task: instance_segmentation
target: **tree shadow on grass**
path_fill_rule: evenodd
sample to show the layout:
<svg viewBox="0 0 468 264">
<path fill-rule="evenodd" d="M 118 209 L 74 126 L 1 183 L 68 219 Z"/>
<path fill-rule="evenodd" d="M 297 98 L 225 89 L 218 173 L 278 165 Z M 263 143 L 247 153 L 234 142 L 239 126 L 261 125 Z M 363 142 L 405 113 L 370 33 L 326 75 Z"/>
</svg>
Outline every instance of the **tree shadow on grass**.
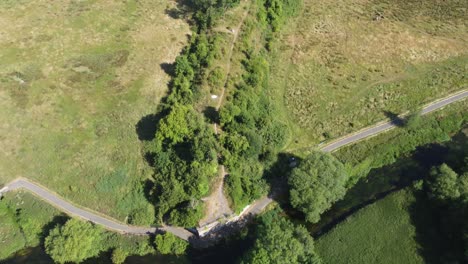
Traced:
<svg viewBox="0 0 468 264">
<path fill-rule="evenodd" d="M 40 236 L 40 241 L 41 245 L 44 245 L 46 237 L 48 236 L 51 230 L 60 225 L 64 225 L 70 218 L 70 217 L 64 214 L 60 214 L 62 215 L 53 216 L 55 217 L 48 223 L 44 226 L 43 225 L 42 231 L 39 236 Z"/>
<path fill-rule="evenodd" d="M 215 124 L 219 124 L 219 113 L 216 109 L 215 107 L 209 106 L 204 109 L 203 113 L 205 117 L 210 123 Z"/>
<path fill-rule="evenodd" d="M 410 215 L 412 223 L 415 227 L 416 231 L 415 239 L 419 246 L 418 252 L 425 262 L 426 263 L 442 263 L 440 254 L 443 250 L 443 239 L 441 239 L 440 232 L 437 227 L 439 226 L 438 219 L 439 217 L 433 209 L 432 205 L 425 195 L 422 191 L 417 191 L 415 194 L 415 200 L 409 208 Z"/>
<path fill-rule="evenodd" d="M 165 10 L 165 14 L 169 16 L 174 19 L 186 19 L 187 17 L 190 13 L 190 1 L 186 0 L 178 0 L 174 2 L 176 2 L 176 6 Z"/>
<path fill-rule="evenodd" d="M 166 63 L 161 63 L 160 66 L 163 71 L 167 74 L 171 76 L 174 76 L 175 70 L 175 63 L 168 63 L 164 62 Z"/>
<path fill-rule="evenodd" d="M 157 128 L 159 121 L 164 115 L 161 113 L 157 114 L 150 114 L 145 116 L 141 118 L 137 124 L 135 126 L 136 132 L 140 141 L 150 141 L 154 139 Z"/>
<path fill-rule="evenodd" d="M 277 202 L 282 209 L 289 214 L 293 214 L 296 216 L 301 217 L 302 213 L 292 208 L 289 201 L 289 189 L 288 180 L 294 167 L 297 167 L 302 160 L 301 158 L 291 153 L 282 152 L 277 154 L 276 160 L 264 173 L 264 178 L 268 183 L 270 187 L 270 192 L 268 196 Z"/>
</svg>

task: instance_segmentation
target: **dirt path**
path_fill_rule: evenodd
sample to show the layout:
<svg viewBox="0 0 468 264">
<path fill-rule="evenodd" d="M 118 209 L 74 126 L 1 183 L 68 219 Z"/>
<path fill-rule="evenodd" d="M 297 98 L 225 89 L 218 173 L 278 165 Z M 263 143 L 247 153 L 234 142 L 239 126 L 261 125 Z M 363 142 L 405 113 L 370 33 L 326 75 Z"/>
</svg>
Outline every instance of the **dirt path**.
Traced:
<svg viewBox="0 0 468 264">
<path fill-rule="evenodd" d="M 200 226 L 205 226 L 218 220 L 227 218 L 233 214 L 228 201 L 224 194 L 224 182 L 225 178 L 228 174 L 224 166 L 221 164 L 220 169 L 219 177 L 215 183 L 214 192 L 209 196 L 204 198 L 205 204 L 206 205 L 205 216 L 199 223 Z M 226 89 L 229 77 L 230 77 L 233 51 L 243 24 L 249 12 L 249 7 L 244 13 L 241 20 L 235 28 L 231 32 L 234 34 L 230 45 L 229 52 L 227 57 L 226 72 L 227 73 L 225 78 L 223 87 L 217 104 L 215 108 L 218 112 L 221 107 L 225 97 Z M 219 124 L 213 124 L 215 133 L 218 134 L 222 132 L 219 128 Z"/>
</svg>

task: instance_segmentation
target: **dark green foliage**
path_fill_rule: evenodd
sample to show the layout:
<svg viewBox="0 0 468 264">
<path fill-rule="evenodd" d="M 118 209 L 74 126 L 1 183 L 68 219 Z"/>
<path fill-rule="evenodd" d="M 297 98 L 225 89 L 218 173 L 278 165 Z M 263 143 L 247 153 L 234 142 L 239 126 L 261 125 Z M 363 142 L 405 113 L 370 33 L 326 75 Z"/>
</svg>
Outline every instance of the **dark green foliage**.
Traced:
<svg viewBox="0 0 468 264">
<path fill-rule="evenodd" d="M 208 81 L 211 86 L 217 88 L 221 87 L 224 83 L 225 78 L 225 74 L 222 69 L 223 68 L 217 67 L 209 74 Z"/>
<path fill-rule="evenodd" d="M 441 240 L 441 251 L 438 257 L 441 263 L 463 263 L 468 261 L 466 253 L 468 249 L 467 236 L 468 220 L 468 172 L 463 167 L 459 174 L 445 164 L 440 166 L 433 168 L 430 175 L 426 180 L 426 192 L 427 196 L 430 200 L 429 204 L 433 211 L 432 217 L 436 220 L 434 229 L 438 235 L 437 239 Z"/>
<path fill-rule="evenodd" d="M 203 216 L 204 212 L 204 208 L 202 202 L 195 201 L 183 206 L 179 206 L 179 208 L 173 210 L 170 214 L 169 222 L 171 225 L 178 226 L 193 227 L 197 226 L 198 222 Z"/>
<path fill-rule="evenodd" d="M 314 152 L 301 161 L 298 167 L 294 168 L 289 179 L 290 191 L 290 200 L 293 207 L 303 212 L 306 216 L 306 220 L 313 223 L 319 222 L 320 214 L 329 208 L 335 202 L 343 198 L 345 194 L 346 190 L 345 186 L 348 179 L 344 166 L 341 163 L 328 153 Z"/>
<path fill-rule="evenodd" d="M 160 111 L 161 118 L 158 122 L 154 138 L 147 154 L 150 158 L 155 171 L 154 178 L 154 186 L 150 192 L 151 199 L 155 207 L 156 220 L 161 223 L 166 215 L 172 224 L 193 227 L 203 215 L 203 207 L 197 200 L 208 194 L 211 180 L 216 174 L 217 168 L 217 154 L 218 150 L 217 141 L 212 130 L 204 119 L 203 115 L 193 108 L 202 94 L 200 87 L 203 82 L 208 78 L 212 85 L 219 85 L 223 82 L 224 74 L 220 69 L 215 69 L 209 77 L 206 71 L 213 61 L 218 51 L 218 37 L 209 30 L 216 18 L 223 14 L 227 8 L 233 6 L 238 1 L 224 0 L 193 0 L 189 2 L 196 11 L 193 18 L 197 27 L 191 38 L 189 45 L 176 60 L 174 74 L 171 84 L 171 92 L 166 99 Z"/>
<path fill-rule="evenodd" d="M 427 181 L 428 193 L 431 197 L 437 200 L 456 200 L 462 197 L 466 197 L 468 195 L 468 191 L 467 187 L 468 183 L 466 175 L 458 176 L 456 172 L 451 169 L 450 167 L 445 164 L 438 167 L 434 167 L 431 171 L 430 176 Z"/>
<path fill-rule="evenodd" d="M 183 203 L 189 202 L 193 199 L 198 199 L 208 193 L 210 180 L 216 173 L 217 168 L 216 143 L 213 132 L 205 123 L 200 115 L 189 106 L 181 105 L 175 105 L 170 113 L 160 121 L 153 144 L 154 167 L 155 169 L 154 182 L 155 186 L 152 191 L 153 198 L 155 202 L 157 219 L 161 221 L 164 215 L 178 206 Z M 193 214 L 188 218 L 193 218 Z"/>
<path fill-rule="evenodd" d="M 220 111 L 220 121 L 224 133 L 220 136 L 220 142 L 224 148 L 223 155 L 223 164 L 227 166 L 230 174 L 226 181 L 227 185 L 227 191 L 236 210 L 240 210 L 247 204 L 266 192 L 266 184 L 263 178 L 264 172 L 270 166 L 271 162 L 287 141 L 288 135 L 288 127 L 277 118 L 278 114 L 277 98 L 271 98 L 268 85 L 270 70 L 268 59 L 268 44 L 273 38 L 271 32 L 277 31 L 287 16 L 292 16 L 297 12 L 300 5 L 300 0 L 282 1 L 270 0 L 264 1 L 257 1 L 257 22 L 247 20 L 243 28 L 243 44 L 241 50 L 245 55 L 242 63 L 244 72 L 240 81 L 236 83 L 233 91 L 229 100 Z M 251 40 L 255 30 L 260 31 L 263 37 L 260 41 L 263 47 L 256 47 L 250 43 L 258 41 L 255 36 L 255 41 Z"/>
<path fill-rule="evenodd" d="M 245 206 L 254 200 L 260 198 L 264 194 L 267 187 L 266 182 L 262 178 L 263 169 L 261 165 L 258 161 L 252 160 L 247 160 L 244 162 L 244 166 L 239 165 L 231 170 L 229 175 L 226 179 L 226 184 L 227 192 L 233 203 L 235 211 L 241 211 L 243 208 Z"/>
<path fill-rule="evenodd" d="M 269 65 L 263 54 L 253 54 L 250 50 L 243 64 L 245 72 L 241 81 L 237 86 L 229 102 L 220 111 L 220 121 L 225 133 L 221 136 L 220 140 L 224 148 L 223 157 L 223 164 L 228 167 L 230 175 L 227 179 L 227 189 L 236 210 L 239 211 L 244 206 L 264 193 L 266 184 L 262 178 L 266 164 L 261 158 L 270 155 L 275 155 L 285 144 L 287 132 L 287 127 L 275 118 L 276 109 L 272 102 L 265 92 L 268 88 Z"/>
<path fill-rule="evenodd" d="M 105 245 L 103 245 L 103 230 L 95 226 L 90 223 L 74 219 L 70 219 L 64 226 L 58 226 L 51 230 L 45 241 L 45 247 L 46 251 L 56 262 L 61 263 L 72 262 L 79 263 L 88 258 L 96 256 L 104 249 Z"/>
<path fill-rule="evenodd" d="M 238 4 L 240 0 L 190 0 L 190 3 L 196 11 L 194 18 L 197 27 L 199 31 L 204 30 L 210 28 L 214 25 L 216 20 L 223 15 L 226 9 L 230 8 Z"/>
<path fill-rule="evenodd" d="M 255 236 L 256 238 L 253 248 L 248 251 L 244 258 L 243 263 L 256 264 L 266 264 L 301 263 L 305 264 L 322 263 L 314 249 L 314 243 L 306 228 L 302 226 L 296 226 L 285 217 L 280 215 L 278 210 L 274 210 L 266 213 L 260 217 Z"/>
<path fill-rule="evenodd" d="M 160 234 L 159 233 L 156 237 L 155 241 L 157 250 L 162 254 L 170 254 L 179 255 L 184 254 L 188 246 L 188 242 L 185 241 L 176 237 L 176 236 L 171 233 L 166 233 L 162 235 Z"/>
</svg>

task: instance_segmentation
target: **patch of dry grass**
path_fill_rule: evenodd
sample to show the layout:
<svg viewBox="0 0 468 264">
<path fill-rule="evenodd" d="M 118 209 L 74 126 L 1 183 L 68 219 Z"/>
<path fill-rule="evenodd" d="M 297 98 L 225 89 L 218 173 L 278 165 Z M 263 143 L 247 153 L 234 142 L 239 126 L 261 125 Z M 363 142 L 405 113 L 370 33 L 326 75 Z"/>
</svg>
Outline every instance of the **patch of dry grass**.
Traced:
<svg viewBox="0 0 468 264">
<path fill-rule="evenodd" d="M 291 126 L 296 135 L 295 141 L 290 143 L 291 148 L 330 139 L 359 129 L 385 118 L 384 111 L 400 113 L 459 89 L 467 85 L 466 70 L 468 66 L 467 19 L 463 15 L 463 1 L 454 0 L 446 1 L 355 0 L 333 1 L 315 1 L 305 0 L 303 14 L 286 27 L 282 36 L 275 46 L 275 57 L 272 62 L 273 67 L 271 86 L 283 92 L 285 111 L 292 115 Z"/>
<path fill-rule="evenodd" d="M 128 0 L 124 1 L 108 0 L 100 1 L 90 0 L 24 1 L 1 1 L 0 6 L 0 184 L 20 176 L 33 179 L 78 204 L 115 217 L 123 221 L 125 217 L 138 211 L 149 219 L 153 217 L 144 197 L 135 186 L 148 175 L 149 171 L 140 151 L 140 143 L 134 127 L 142 117 L 154 112 L 161 97 L 165 95 L 169 78 L 159 64 L 173 62 L 186 42 L 189 28 L 184 21 L 171 18 L 164 11 L 176 4 L 172 1 Z M 123 174 L 126 180 L 112 190 L 102 191 L 98 182 L 112 181 Z"/>
</svg>

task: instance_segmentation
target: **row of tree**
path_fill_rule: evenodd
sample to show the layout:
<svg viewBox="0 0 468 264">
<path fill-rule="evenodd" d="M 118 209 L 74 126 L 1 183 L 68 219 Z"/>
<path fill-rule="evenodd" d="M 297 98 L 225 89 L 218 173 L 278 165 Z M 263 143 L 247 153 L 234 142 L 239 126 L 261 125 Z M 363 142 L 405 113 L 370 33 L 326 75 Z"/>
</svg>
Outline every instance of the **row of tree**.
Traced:
<svg viewBox="0 0 468 264">
<path fill-rule="evenodd" d="M 45 239 L 45 250 L 56 263 L 80 263 L 90 258 L 97 257 L 102 252 L 112 251 L 111 259 L 113 263 L 117 264 L 124 263 L 125 259 L 130 255 L 144 255 L 157 252 L 164 254 L 172 254 L 179 255 L 184 253 L 189 243 L 180 239 L 169 233 L 162 234 L 158 234 L 155 239 L 155 246 L 148 237 L 125 237 L 113 233 L 107 232 L 101 228 L 89 222 L 85 222 L 77 219 L 70 219 L 65 223 L 56 225 L 49 233 Z"/>
<path fill-rule="evenodd" d="M 251 12 L 255 15 L 250 19 L 246 19 L 242 33 L 238 52 L 244 55 L 242 62 L 243 73 L 241 79 L 228 88 L 229 94 L 227 102 L 220 111 L 220 122 L 223 132 L 220 138 L 222 148 L 223 164 L 226 165 L 230 174 L 226 181 L 227 185 L 227 191 L 234 207 L 238 211 L 251 202 L 267 192 L 268 187 L 265 180 L 265 173 L 273 164 L 276 160 L 279 152 L 284 146 L 288 138 L 288 126 L 278 118 L 279 114 L 278 98 L 273 98 L 269 89 L 269 83 L 270 65 L 268 60 L 269 52 L 269 46 L 281 24 L 295 12 L 290 11 L 300 6 L 300 0 L 259 0 L 252 3 Z"/>
<path fill-rule="evenodd" d="M 189 44 L 176 59 L 174 74 L 170 84 L 170 93 L 161 105 L 159 112 L 160 119 L 157 124 L 155 136 L 147 150 L 152 158 L 155 173 L 153 181 L 154 185 L 150 192 L 151 201 L 155 206 L 156 219 L 158 223 L 166 221 L 174 225 L 190 227 L 196 226 L 204 211 L 200 198 L 208 194 L 211 181 L 217 173 L 217 154 L 219 150 L 217 140 L 213 131 L 202 113 L 195 108 L 203 93 L 201 85 L 207 78 L 208 69 L 216 57 L 220 56 L 219 49 L 218 37 L 210 31 L 215 20 L 228 8 L 236 4 L 238 0 L 231 1 L 227 0 L 192 0 L 189 4 L 193 9 L 194 31 Z"/>
</svg>

